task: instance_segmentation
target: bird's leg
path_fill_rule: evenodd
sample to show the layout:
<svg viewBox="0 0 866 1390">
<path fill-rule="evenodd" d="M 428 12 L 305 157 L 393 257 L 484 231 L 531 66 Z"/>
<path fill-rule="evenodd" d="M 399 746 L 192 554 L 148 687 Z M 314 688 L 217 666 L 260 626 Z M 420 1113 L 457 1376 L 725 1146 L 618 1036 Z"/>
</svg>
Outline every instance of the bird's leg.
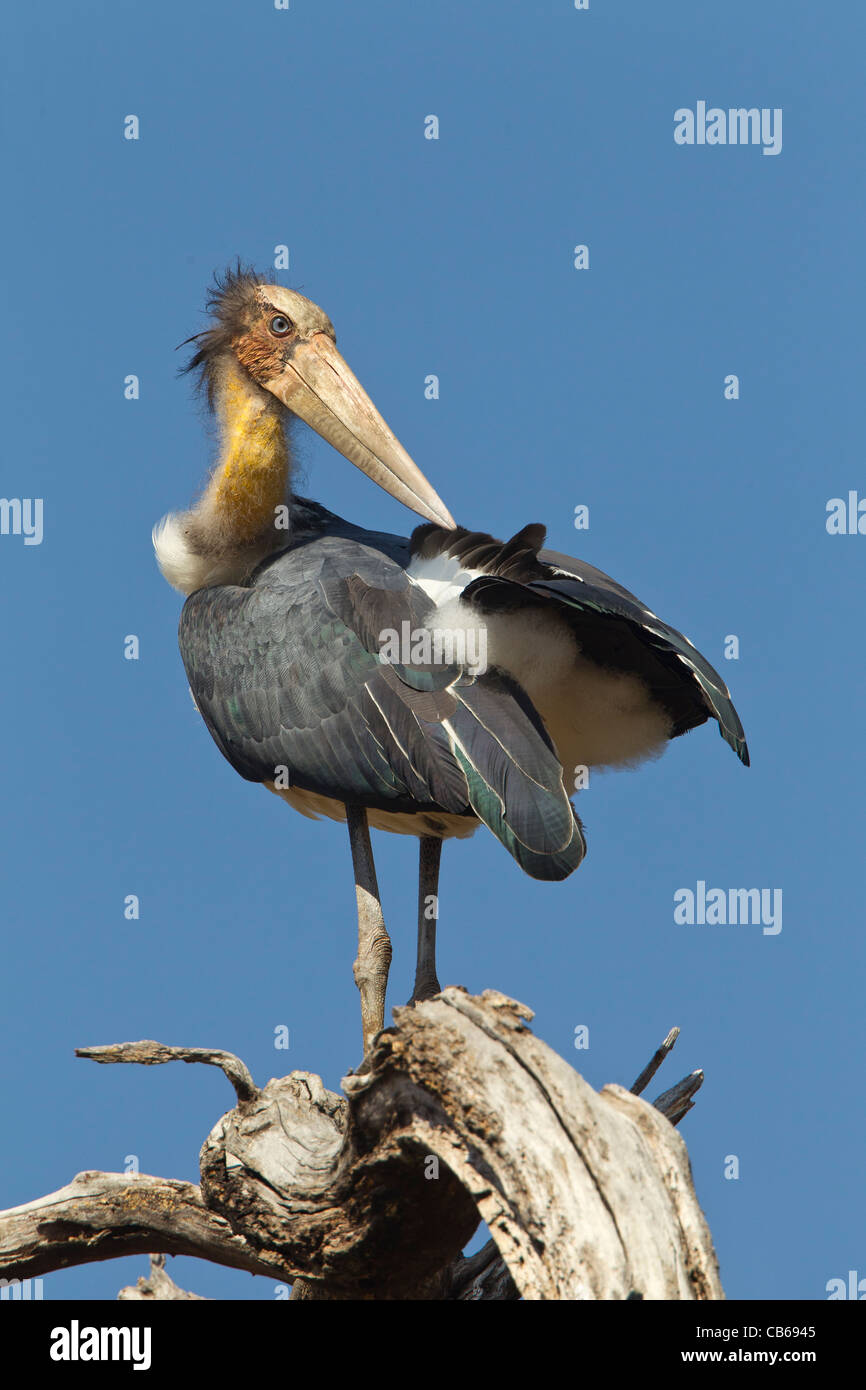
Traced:
<svg viewBox="0 0 866 1390">
<path fill-rule="evenodd" d="M 413 993 L 409 1003 L 430 998 L 441 991 L 435 964 L 436 926 L 438 915 L 438 884 L 442 844 L 441 838 L 423 835 L 420 839 L 417 951 L 417 966 Z"/>
<path fill-rule="evenodd" d="M 392 949 L 382 912 L 366 811 L 363 807 L 347 805 L 346 809 L 355 878 L 358 918 L 358 956 L 354 964 L 354 977 L 360 992 L 364 1051 L 366 1057 L 374 1037 L 384 1026 L 385 999 Z"/>
</svg>

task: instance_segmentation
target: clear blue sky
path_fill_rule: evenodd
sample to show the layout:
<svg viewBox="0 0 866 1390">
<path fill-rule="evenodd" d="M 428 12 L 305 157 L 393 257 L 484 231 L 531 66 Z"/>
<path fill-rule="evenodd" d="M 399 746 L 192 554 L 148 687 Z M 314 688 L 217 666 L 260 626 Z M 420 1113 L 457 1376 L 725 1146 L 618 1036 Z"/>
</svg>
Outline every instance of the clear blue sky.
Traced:
<svg viewBox="0 0 866 1390">
<path fill-rule="evenodd" d="M 445 982 L 509 992 L 535 1009 L 537 1032 L 596 1084 L 630 1083 L 673 1023 L 683 1035 L 653 1092 L 700 1065 L 707 1083 L 682 1128 L 730 1297 L 824 1298 L 827 1279 L 866 1269 L 863 1239 L 863 589 L 866 537 L 826 534 L 826 501 L 866 487 L 863 450 L 863 6 L 758 0 L 602 3 L 577 13 L 569 0 L 328 3 L 90 3 L 84 7 L 18 5 L 4 14 L 5 263 L 3 496 L 44 499 L 43 544 L 0 535 L 4 617 L 2 853 L 5 994 L 0 1025 L 7 1138 L 0 1161 L 0 1205 L 13 1205 L 64 1185 L 80 1169 L 122 1170 L 128 1154 L 147 1172 L 196 1180 L 198 1147 L 233 1097 L 224 1078 L 204 1067 L 100 1068 L 72 1057 L 75 1046 L 147 1037 L 238 1052 L 260 1082 L 294 1068 L 316 1070 L 333 1089 L 359 1055 L 353 886 L 344 827 L 305 821 L 235 774 L 218 754 L 191 703 L 175 642 L 180 601 L 156 571 L 149 534 L 156 518 L 187 503 L 204 477 L 212 448 L 174 346 L 199 328 L 206 282 L 236 254 L 266 270 L 279 243 L 291 247 L 287 282 L 326 307 L 346 358 L 459 521 L 501 536 L 543 520 L 552 546 L 598 564 L 690 636 L 727 677 L 749 736 L 754 766 L 746 772 L 709 725 L 672 744 L 660 763 L 596 779 L 578 801 L 590 845 L 586 863 L 563 885 L 531 882 L 487 831 L 444 851 L 439 972 Z M 408 532 L 416 520 L 312 435 L 302 442 L 303 491 L 361 524 Z M 674 110 L 697 104 L 783 108 L 783 151 L 674 144 Z M 783 890 L 783 930 L 676 925 L 672 895 L 695 884 Z M 414 959 L 415 842 L 374 837 L 395 956 L 389 1005 L 409 997 Z M 109 1298 L 146 1268 L 141 1258 L 48 1276 L 45 1297 Z M 273 1282 L 178 1259 L 172 1274 L 204 1295 L 272 1299 Z M 589 244 L 590 270 L 572 268 L 575 244 Z M 124 897 L 140 895 L 140 921 L 124 921 Z M 590 506 L 590 530 L 573 529 L 576 504 Z M 440 400 L 424 400 L 427 374 L 441 376 Z M 140 660 L 123 660 L 126 634 L 139 636 Z M 589 1025 L 590 1050 L 573 1050 L 576 1025 Z M 140 117 L 140 140 L 123 140 L 126 115 Z M 140 400 L 123 399 L 128 373 L 140 376 Z M 740 377 L 740 400 L 723 399 L 727 374 Z M 277 1026 L 290 1028 L 291 1051 L 274 1051 Z M 440 117 L 440 140 L 423 139 L 427 115 Z M 726 1155 L 739 1157 L 740 1179 L 724 1179 Z M 739 637 L 739 660 L 724 660 L 727 635 Z"/>
</svg>

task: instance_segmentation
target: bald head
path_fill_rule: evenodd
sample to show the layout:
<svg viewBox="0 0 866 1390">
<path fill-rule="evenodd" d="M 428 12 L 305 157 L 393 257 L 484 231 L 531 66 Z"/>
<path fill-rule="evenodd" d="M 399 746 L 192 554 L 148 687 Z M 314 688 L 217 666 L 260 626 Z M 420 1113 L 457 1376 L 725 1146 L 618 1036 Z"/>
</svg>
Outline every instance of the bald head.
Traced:
<svg viewBox="0 0 866 1390">
<path fill-rule="evenodd" d="M 213 324 L 196 338 L 197 350 L 188 368 L 200 370 L 212 405 L 228 382 L 238 380 L 237 366 L 251 396 L 261 405 L 264 392 L 313 429 L 393 497 L 431 521 L 453 527 L 455 523 L 439 497 L 400 444 L 336 348 L 336 336 L 330 320 L 321 308 L 295 291 L 267 282 L 252 272 L 239 267 L 218 280 L 208 302 Z"/>
<path fill-rule="evenodd" d="M 227 361 L 233 358 L 243 366 L 260 385 L 281 374 L 293 345 L 315 333 L 323 333 L 334 343 L 336 338 L 333 326 L 324 311 L 300 293 L 268 282 L 251 269 L 239 266 L 216 278 L 206 303 L 212 321 L 205 331 L 195 336 L 196 350 L 185 370 L 199 372 L 211 406 Z"/>
</svg>

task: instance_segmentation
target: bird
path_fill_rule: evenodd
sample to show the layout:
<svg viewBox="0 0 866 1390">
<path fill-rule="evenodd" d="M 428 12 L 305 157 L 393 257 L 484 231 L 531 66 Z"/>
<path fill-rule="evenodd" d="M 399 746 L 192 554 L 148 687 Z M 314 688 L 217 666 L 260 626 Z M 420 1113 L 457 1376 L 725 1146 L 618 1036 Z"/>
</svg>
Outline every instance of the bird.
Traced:
<svg viewBox="0 0 866 1390">
<path fill-rule="evenodd" d="M 218 424 L 218 451 L 206 483 L 190 510 L 169 513 L 152 529 L 156 560 L 165 579 L 186 596 L 179 622 L 180 652 L 194 703 L 220 752 L 243 778 L 261 784 L 306 817 L 347 823 L 356 888 L 358 952 L 353 969 L 359 992 L 365 1058 L 382 1028 L 392 949 L 381 906 L 370 829 L 414 836 L 420 841 L 417 952 L 412 1005 L 439 993 L 435 954 L 442 842 L 488 828 L 528 876 L 560 882 L 578 867 L 587 851 L 583 825 L 572 802 L 580 771 L 635 767 L 711 717 L 744 766 L 750 763 L 744 732 L 725 682 L 692 643 L 617 582 L 588 563 L 545 548 L 544 526 L 527 524 L 506 541 L 458 524 L 388 426 L 339 352 L 331 319 L 310 299 L 239 263 L 214 279 L 205 305 L 210 317 L 182 371 L 194 373 Z M 293 491 L 294 428 L 303 421 L 387 492 L 425 520 L 408 537 L 362 528 Z"/>
</svg>

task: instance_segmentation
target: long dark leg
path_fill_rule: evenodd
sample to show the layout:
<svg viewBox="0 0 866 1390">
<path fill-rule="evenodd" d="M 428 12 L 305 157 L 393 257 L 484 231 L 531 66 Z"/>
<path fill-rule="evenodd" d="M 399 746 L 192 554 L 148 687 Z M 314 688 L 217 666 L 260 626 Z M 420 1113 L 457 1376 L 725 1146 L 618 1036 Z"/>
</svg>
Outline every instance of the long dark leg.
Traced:
<svg viewBox="0 0 866 1390">
<path fill-rule="evenodd" d="M 354 977 L 360 993 L 364 1051 L 365 1057 L 374 1037 L 384 1026 L 385 998 L 392 952 L 391 942 L 383 918 L 365 808 L 347 805 L 346 809 L 355 878 L 358 916 L 358 956 L 354 964 Z"/>
<path fill-rule="evenodd" d="M 438 887 L 442 842 L 438 837 L 425 836 L 420 838 L 417 952 L 417 963 L 414 989 L 410 1003 L 430 998 L 441 990 L 436 972 L 435 952 L 436 944 L 436 926 L 438 915 Z"/>
</svg>

